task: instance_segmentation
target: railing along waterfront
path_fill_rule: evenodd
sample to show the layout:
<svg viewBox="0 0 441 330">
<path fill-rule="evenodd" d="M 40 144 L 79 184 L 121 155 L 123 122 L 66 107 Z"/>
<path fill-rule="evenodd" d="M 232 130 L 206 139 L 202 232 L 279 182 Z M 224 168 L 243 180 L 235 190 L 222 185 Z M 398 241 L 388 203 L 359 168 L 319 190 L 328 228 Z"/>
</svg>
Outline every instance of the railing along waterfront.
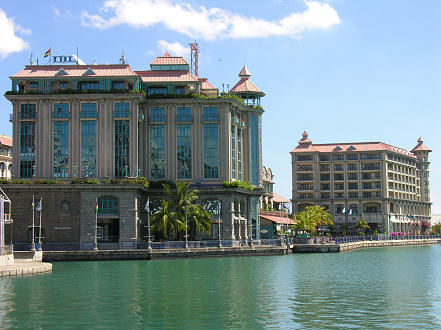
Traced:
<svg viewBox="0 0 441 330">
<path fill-rule="evenodd" d="M 349 243 L 353 242 L 366 241 L 375 241 L 396 240 L 407 240 L 430 239 L 441 239 L 441 235 L 410 235 L 412 234 L 406 235 L 395 235 L 379 234 L 381 235 L 376 235 L 354 236 L 334 237 L 333 240 L 337 244 Z"/>
<path fill-rule="evenodd" d="M 11 255 L 13 252 L 13 245 L 6 245 L 0 248 L 0 256 L 9 255 Z"/>
</svg>

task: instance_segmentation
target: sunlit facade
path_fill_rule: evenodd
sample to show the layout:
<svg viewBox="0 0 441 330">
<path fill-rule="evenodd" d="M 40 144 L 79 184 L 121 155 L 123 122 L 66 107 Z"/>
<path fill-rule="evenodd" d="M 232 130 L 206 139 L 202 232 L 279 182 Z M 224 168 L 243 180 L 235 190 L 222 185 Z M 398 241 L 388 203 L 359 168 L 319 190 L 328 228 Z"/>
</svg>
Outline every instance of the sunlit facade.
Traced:
<svg viewBox="0 0 441 330">
<path fill-rule="evenodd" d="M 128 64 L 108 65 L 62 65 L 29 66 L 12 77 L 12 90 L 5 95 L 13 106 L 13 134 L 18 142 L 13 148 L 13 156 L 18 166 L 13 168 L 12 177 L 27 179 L 65 179 L 82 178 L 100 180 L 99 189 L 110 189 L 110 184 L 118 179 L 145 177 L 150 181 L 191 181 L 201 192 L 201 202 L 217 200 L 221 208 L 221 224 L 211 235 L 214 240 L 219 236 L 216 230 L 220 229 L 222 238 L 233 240 L 259 238 L 258 219 L 262 181 L 262 168 L 261 123 L 263 110 L 259 99 L 265 95 L 249 79 L 251 75 L 245 65 L 239 74 L 240 80 L 230 91 L 221 97 L 208 80 L 191 74 L 188 62 L 181 57 L 172 57 L 167 53 L 152 62 L 148 71 L 133 71 Z M 133 188 L 137 191 L 130 196 L 136 200 L 130 208 L 138 211 L 129 216 L 132 230 L 127 231 L 120 213 L 118 227 L 113 223 L 117 220 L 102 221 L 113 234 L 117 227 L 120 234 L 120 248 L 124 240 L 143 240 L 143 227 L 138 225 L 140 219 L 145 222 L 142 205 L 148 199 L 154 201 L 164 197 Z M 224 188 L 222 183 L 235 180 L 250 182 L 257 188 L 252 192 Z M 81 197 L 80 209 L 95 206 L 94 197 Z M 79 241 L 90 242 L 90 230 L 82 230 Z M 105 196 L 116 197 L 123 206 L 115 186 Z M 98 190 L 89 196 L 102 197 Z M 81 220 L 89 213 L 82 211 Z M 48 239 L 52 236 L 46 229 Z"/>
</svg>

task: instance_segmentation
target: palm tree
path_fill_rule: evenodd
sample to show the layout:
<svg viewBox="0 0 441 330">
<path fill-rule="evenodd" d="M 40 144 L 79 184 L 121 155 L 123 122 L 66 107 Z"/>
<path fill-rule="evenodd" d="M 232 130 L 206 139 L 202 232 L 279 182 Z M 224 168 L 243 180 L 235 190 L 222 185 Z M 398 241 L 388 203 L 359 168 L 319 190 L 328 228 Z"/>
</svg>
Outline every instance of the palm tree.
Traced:
<svg viewBox="0 0 441 330">
<path fill-rule="evenodd" d="M 201 232 L 206 234 L 210 233 L 212 216 L 200 204 L 196 204 L 198 197 L 199 191 L 190 187 L 191 182 L 179 181 L 176 185 L 176 191 L 173 190 L 169 184 L 163 184 L 163 188 L 168 197 L 169 201 L 167 201 L 169 210 L 172 210 L 171 214 L 173 214 L 174 222 L 180 224 L 174 227 L 177 230 L 175 235 L 179 234 L 183 231 L 185 231 L 185 219 L 187 216 L 187 225 L 188 233 L 194 238 L 197 232 Z"/>
<path fill-rule="evenodd" d="M 355 227 L 360 229 L 359 235 L 360 234 L 364 235 L 365 233 L 370 227 L 367 222 L 367 221 L 361 218 L 360 218 L 355 226 Z"/>
<path fill-rule="evenodd" d="M 316 234 L 318 226 L 322 226 L 329 225 L 333 224 L 332 216 L 329 213 L 324 207 L 316 206 L 310 206 L 306 208 L 306 210 L 299 213 L 295 216 L 296 223 L 293 227 L 296 232 L 301 231 L 307 232 L 312 234 Z"/>
<path fill-rule="evenodd" d="M 169 201 L 165 200 L 161 200 L 161 209 L 155 212 L 152 216 L 152 225 L 153 233 L 157 234 L 159 237 L 167 239 L 167 238 L 174 237 L 181 231 L 184 225 L 177 216 L 176 212 L 172 211 L 171 210 Z"/>
</svg>

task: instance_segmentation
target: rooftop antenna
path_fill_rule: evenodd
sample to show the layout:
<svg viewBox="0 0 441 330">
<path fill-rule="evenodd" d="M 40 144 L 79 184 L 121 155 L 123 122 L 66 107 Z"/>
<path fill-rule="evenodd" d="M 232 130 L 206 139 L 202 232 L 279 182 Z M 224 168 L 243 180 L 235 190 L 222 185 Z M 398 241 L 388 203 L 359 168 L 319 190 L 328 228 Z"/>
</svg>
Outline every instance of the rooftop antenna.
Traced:
<svg viewBox="0 0 441 330">
<path fill-rule="evenodd" d="M 35 64 L 33 62 L 33 55 L 31 51 L 30 60 L 30 65 L 31 65 Z"/>
<path fill-rule="evenodd" d="M 199 49 L 198 44 L 195 39 L 195 42 L 189 44 L 191 49 L 191 73 L 197 77 L 199 76 L 198 71 L 198 61 Z"/>
<path fill-rule="evenodd" d="M 126 64 L 126 61 L 124 56 L 124 52 L 123 50 L 120 58 L 120 63 L 122 64 Z"/>
</svg>

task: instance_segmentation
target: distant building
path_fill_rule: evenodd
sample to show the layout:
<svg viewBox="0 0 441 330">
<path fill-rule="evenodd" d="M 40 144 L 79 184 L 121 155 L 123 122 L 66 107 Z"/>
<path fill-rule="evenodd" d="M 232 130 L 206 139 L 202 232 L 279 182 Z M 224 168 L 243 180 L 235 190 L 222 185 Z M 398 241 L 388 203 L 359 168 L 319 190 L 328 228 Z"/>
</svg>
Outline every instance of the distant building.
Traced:
<svg viewBox="0 0 441 330">
<path fill-rule="evenodd" d="M 11 178 L 12 162 L 12 138 L 5 135 L 0 135 L 0 177 L 3 178 Z"/>
<path fill-rule="evenodd" d="M 274 182 L 273 180 L 274 176 L 271 169 L 264 166 L 262 166 L 262 171 L 263 187 L 265 191 L 262 197 L 261 198 L 261 209 L 264 209 L 269 207 L 273 208 L 273 192 Z"/>
<path fill-rule="evenodd" d="M 416 146 L 410 151 L 381 142 L 353 142 L 322 144 L 313 144 L 305 131 L 297 147 L 291 151 L 292 161 L 292 192 L 293 212 L 298 212 L 313 204 L 320 205 L 326 207 L 334 217 L 335 224 L 354 223 L 360 218 L 366 219 L 372 230 L 377 230 L 381 232 L 412 232 L 412 222 L 431 219 L 431 212 L 429 174 L 429 161 L 428 157 L 431 150 L 423 144 L 423 139 L 419 138 Z"/>
<path fill-rule="evenodd" d="M 16 205 L 29 205 L 33 194 L 47 201 L 43 208 L 45 242 L 79 242 L 82 248 L 90 248 L 94 238 L 95 204 L 98 200 L 98 225 L 102 231 L 101 242 L 117 248 L 132 248 L 137 241 L 146 239 L 145 224 L 147 215 L 144 209 L 148 197 L 154 210 L 162 196 L 159 189 L 146 189 L 139 185 L 112 184 L 113 180 L 143 176 L 152 182 L 187 180 L 200 190 L 201 202 L 205 205 L 221 205 L 221 211 L 212 208 L 215 223 L 221 222 L 221 226 L 213 225 L 209 238 L 218 239 L 218 227 L 224 240 L 259 238 L 259 211 L 262 182 L 261 118 L 263 111 L 259 101 L 265 94 L 251 82 L 249 70 L 244 65 L 239 74 L 240 80 L 229 92 L 220 96 L 217 89 L 205 78 L 197 77 L 190 72 L 189 63 L 182 57 L 173 57 L 167 52 L 150 63 L 150 70 L 136 72 L 127 64 L 95 65 L 30 65 L 11 77 L 13 89 L 5 94 L 13 106 L 14 166 L 11 171 L 14 178 L 67 180 L 75 178 L 98 179 L 99 185 L 32 185 L 32 190 L 22 185 L 8 185 L 7 192 Z M 15 242 L 29 242 L 30 206 L 16 211 L 14 218 L 22 220 L 14 225 Z M 222 182 L 249 181 L 256 188 L 252 191 L 224 187 Z"/>
</svg>

